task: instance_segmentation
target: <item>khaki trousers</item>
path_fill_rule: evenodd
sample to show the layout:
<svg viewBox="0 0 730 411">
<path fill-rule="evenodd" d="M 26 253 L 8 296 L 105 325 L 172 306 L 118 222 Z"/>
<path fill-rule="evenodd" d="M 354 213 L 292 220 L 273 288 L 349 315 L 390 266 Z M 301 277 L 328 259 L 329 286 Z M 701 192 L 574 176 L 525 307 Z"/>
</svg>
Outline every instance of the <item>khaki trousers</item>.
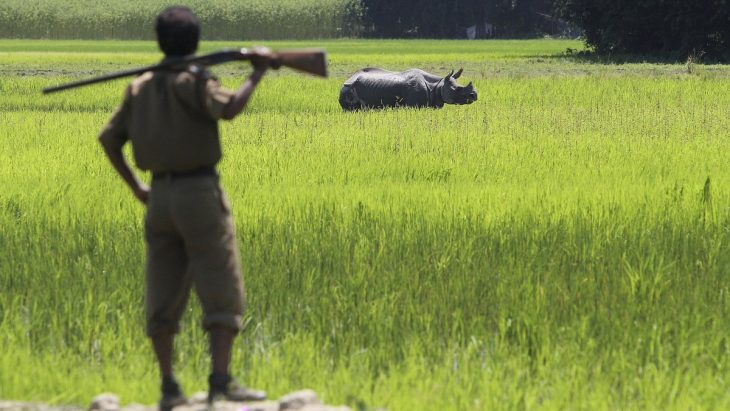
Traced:
<svg viewBox="0 0 730 411">
<path fill-rule="evenodd" d="M 166 332 L 177 333 L 179 329 L 179 322 L 187 304 L 191 288 L 195 289 L 204 312 L 203 327 L 208 329 L 214 326 L 222 326 L 237 331 L 241 329 L 243 312 L 245 304 L 245 293 L 234 226 L 229 203 L 219 184 L 218 176 L 199 176 L 195 177 L 166 177 L 153 179 L 145 219 L 145 235 L 147 246 L 146 285 L 146 333 L 150 336 Z"/>
</svg>

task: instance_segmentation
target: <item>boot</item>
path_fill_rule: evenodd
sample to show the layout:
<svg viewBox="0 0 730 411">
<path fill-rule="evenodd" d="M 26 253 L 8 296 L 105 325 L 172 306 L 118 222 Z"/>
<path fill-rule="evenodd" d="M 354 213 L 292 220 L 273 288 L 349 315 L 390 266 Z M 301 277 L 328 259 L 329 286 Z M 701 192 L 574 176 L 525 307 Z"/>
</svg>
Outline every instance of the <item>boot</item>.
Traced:
<svg viewBox="0 0 730 411">
<path fill-rule="evenodd" d="M 159 411 L 169 411 L 176 406 L 182 405 L 187 403 L 187 399 L 183 394 L 177 381 L 172 377 L 168 377 L 162 379 L 161 390 L 162 396 L 159 402 Z"/>
<path fill-rule="evenodd" d="M 254 390 L 242 387 L 239 383 L 228 374 L 218 373 L 214 373 L 209 376 L 209 391 L 208 400 L 209 404 L 221 399 L 234 402 L 253 401 L 262 401 L 266 399 L 266 393 L 261 391 Z"/>
</svg>

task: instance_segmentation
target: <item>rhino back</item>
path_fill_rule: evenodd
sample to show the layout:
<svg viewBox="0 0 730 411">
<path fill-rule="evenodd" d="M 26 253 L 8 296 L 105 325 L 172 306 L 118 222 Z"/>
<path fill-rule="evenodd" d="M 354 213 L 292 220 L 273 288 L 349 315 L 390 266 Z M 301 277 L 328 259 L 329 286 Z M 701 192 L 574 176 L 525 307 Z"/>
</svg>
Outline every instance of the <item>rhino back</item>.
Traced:
<svg viewBox="0 0 730 411">
<path fill-rule="evenodd" d="M 373 67 L 364 68 L 359 70 L 349 77 L 344 83 L 344 85 L 350 85 L 354 83 L 357 79 L 364 75 L 383 74 L 396 74 L 396 73 L 382 69 Z"/>
<path fill-rule="evenodd" d="M 436 83 L 443 79 L 443 76 L 439 76 L 434 74 L 429 73 L 423 70 L 419 69 L 412 68 L 401 73 L 401 74 L 409 76 L 420 76 L 424 78 L 428 83 Z"/>
</svg>

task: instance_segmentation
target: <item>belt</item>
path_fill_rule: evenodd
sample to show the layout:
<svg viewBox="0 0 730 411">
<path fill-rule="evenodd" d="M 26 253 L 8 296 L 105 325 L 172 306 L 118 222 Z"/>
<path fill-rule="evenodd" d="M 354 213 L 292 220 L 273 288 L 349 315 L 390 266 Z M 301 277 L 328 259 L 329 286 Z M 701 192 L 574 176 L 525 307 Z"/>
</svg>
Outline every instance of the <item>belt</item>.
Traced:
<svg viewBox="0 0 730 411">
<path fill-rule="evenodd" d="M 154 171 L 152 175 L 154 180 L 165 179 L 174 179 L 183 178 L 198 177 L 213 176 L 217 177 L 218 174 L 215 167 L 209 166 L 201 167 L 190 170 L 184 171 L 155 172 Z"/>
</svg>

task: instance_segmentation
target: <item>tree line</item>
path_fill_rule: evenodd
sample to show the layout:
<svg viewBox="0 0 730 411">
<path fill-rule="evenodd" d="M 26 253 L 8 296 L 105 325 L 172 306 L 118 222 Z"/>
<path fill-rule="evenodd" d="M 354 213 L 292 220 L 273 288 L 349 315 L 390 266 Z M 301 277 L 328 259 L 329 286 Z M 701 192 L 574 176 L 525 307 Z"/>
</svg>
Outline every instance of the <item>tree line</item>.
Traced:
<svg viewBox="0 0 730 411">
<path fill-rule="evenodd" d="M 410 0 L 362 0 L 364 35 L 371 37 L 396 38 L 465 38 L 468 28 L 476 26 L 478 37 L 501 38 L 522 38 L 539 36 L 551 31 L 553 0 L 456 0 L 434 1 Z M 490 28 L 488 32 L 486 26 Z"/>
<path fill-rule="evenodd" d="M 714 59 L 730 60 L 730 0 L 444 0 L 434 1 L 412 0 L 362 0 L 363 35 L 369 37 L 394 38 L 463 38 L 470 34 L 476 37 L 507 38 L 521 38 L 545 35 L 570 36 L 581 35 L 589 46 L 600 53 L 627 53 L 660 54 L 667 57 L 685 58 L 690 55 L 699 58 L 703 56 Z"/>
<path fill-rule="evenodd" d="M 547 35 L 560 37 L 583 38 L 592 49 L 603 54 L 655 54 L 665 58 L 684 59 L 688 58 L 730 61 L 730 0 L 279 0 L 272 2 L 257 0 L 187 0 L 187 4 L 199 14 L 204 27 L 203 35 L 206 40 L 243 40 L 336 38 L 341 37 L 400 38 L 533 38 Z M 0 38 L 84 38 L 149 39 L 155 37 L 151 28 L 154 15 L 175 0 L 110 0 L 103 2 L 92 0 L 0 0 Z"/>
</svg>

